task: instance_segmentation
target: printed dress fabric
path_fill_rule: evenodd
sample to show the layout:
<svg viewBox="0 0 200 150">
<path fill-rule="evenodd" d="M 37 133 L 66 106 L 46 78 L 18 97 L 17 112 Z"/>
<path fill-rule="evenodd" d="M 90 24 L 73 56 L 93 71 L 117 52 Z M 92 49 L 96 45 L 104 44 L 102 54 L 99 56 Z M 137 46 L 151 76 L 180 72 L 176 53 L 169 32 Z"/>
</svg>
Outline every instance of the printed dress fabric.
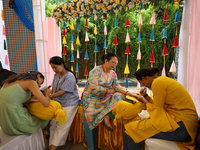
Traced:
<svg viewBox="0 0 200 150">
<path fill-rule="evenodd" d="M 84 114 L 87 122 L 89 127 L 91 130 L 98 126 L 99 123 L 103 120 L 104 116 L 112 110 L 116 104 L 118 102 L 123 99 L 123 95 L 122 94 L 117 92 L 121 87 L 118 81 L 116 73 L 112 70 L 108 73 L 104 73 L 101 67 L 97 65 L 94 69 L 90 71 L 88 80 L 85 87 L 83 94 L 83 104 Z M 108 94 L 102 95 L 101 94 L 105 88 L 114 88 L 116 92 L 117 93 L 112 94 Z"/>
<path fill-rule="evenodd" d="M 79 96 L 76 84 L 76 80 L 74 76 L 71 72 L 67 72 L 65 75 L 60 78 L 59 79 L 59 75 L 57 74 L 54 75 L 53 84 L 52 82 L 53 93 L 59 92 L 61 90 L 66 91 L 64 92 L 66 93 L 61 96 L 57 97 L 52 100 L 54 100 L 60 103 L 62 107 L 64 107 L 75 106 L 77 103 L 79 99 Z"/>
</svg>

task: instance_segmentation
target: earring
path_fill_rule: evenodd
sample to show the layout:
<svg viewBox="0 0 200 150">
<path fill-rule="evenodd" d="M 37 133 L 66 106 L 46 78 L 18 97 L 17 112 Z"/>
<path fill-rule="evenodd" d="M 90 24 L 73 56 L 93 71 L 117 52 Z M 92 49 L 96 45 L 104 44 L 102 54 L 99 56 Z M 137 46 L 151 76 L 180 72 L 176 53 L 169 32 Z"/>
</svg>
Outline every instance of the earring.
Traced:
<svg viewBox="0 0 200 150">
<path fill-rule="evenodd" d="M 39 83 L 38 78 L 36 81 L 38 85 Z"/>
</svg>

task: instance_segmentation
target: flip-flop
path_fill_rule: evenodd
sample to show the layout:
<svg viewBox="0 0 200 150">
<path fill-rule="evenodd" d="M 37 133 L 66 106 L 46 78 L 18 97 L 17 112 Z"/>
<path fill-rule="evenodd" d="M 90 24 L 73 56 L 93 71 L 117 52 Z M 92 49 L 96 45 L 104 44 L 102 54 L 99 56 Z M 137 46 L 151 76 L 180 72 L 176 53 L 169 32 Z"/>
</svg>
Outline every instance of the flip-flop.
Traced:
<svg viewBox="0 0 200 150">
<path fill-rule="evenodd" d="M 104 122 L 105 121 L 102 121 L 105 128 L 110 131 L 111 131 L 112 133 L 113 129 L 107 126 Z"/>
</svg>

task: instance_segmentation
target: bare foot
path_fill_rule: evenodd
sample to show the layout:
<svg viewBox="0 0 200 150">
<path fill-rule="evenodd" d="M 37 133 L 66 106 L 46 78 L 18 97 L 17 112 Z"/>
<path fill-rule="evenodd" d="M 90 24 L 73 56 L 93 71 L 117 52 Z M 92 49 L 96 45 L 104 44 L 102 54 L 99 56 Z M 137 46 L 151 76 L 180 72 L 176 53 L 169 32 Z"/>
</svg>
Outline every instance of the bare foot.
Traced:
<svg viewBox="0 0 200 150">
<path fill-rule="evenodd" d="M 110 123 L 110 117 L 109 116 L 105 116 L 103 122 L 104 120 L 104 122 L 109 128 L 113 129 L 112 125 Z"/>
</svg>

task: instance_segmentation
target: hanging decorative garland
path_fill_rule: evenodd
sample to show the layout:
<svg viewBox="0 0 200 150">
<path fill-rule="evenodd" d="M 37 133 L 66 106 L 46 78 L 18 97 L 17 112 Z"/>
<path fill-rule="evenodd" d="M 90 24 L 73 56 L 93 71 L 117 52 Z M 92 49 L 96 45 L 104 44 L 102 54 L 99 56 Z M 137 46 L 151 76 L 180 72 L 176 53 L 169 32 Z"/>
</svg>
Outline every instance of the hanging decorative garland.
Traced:
<svg viewBox="0 0 200 150">
<path fill-rule="evenodd" d="M 163 22 L 165 22 L 165 25 L 163 34 L 162 39 L 164 39 L 164 46 L 162 55 L 164 58 L 163 67 L 161 75 L 164 76 L 166 76 L 165 65 L 165 56 L 169 54 L 168 53 L 166 43 L 167 35 L 166 22 L 169 21 L 167 10 L 167 2 L 165 2 L 166 6 L 164 17 Z"/>
<path fill-rule="evenodd" d="M 126 52 L 125 50 L 125 55 L 127 55 L 127 60 L 124 73 L 126 77 L 125 89 L 126 88 L 128 88 L 129 87 L 128 74 L 130 74 L 128 63 L 128 55 L 130 55 L 130 52 L 128 43 L 132 42 L 130 41 L 130 37 L 129 34 L 128 29 L 130 26 L 129 20 L 128 17 L 128 11 L 127 13 L 127 17 L 125 27 L 127 29 L 127 33 L 125 43 L 127 43 Z M 129 10 L 127 9 L 126 9 L 127 11 Z"/>
<path fill-rule="evenodd" d="M 138 25 L 139 27 L 138 39 L 137 42 L 139 46 L 137 55 L 138 65 L 137 70 L 141 69 L 140 68 L 141 53 L 140 48 L 140 43 L 142 43 L 141 38 L 141 26 L 143 25 L 141 12 L 142 6 L 142 1 L 140 0 L 140 1 L 136 3 L 139 5 L 140 5 L 140 13 Z M 140 90 L 141 86 L 139 82 L 137 82 L 137 90 Z"/>
<path fill-rule="evenodd" d="M 97 29 L 96 24 L 97 17 L 95 13 L 94 19 L 95 23 L 94 31 L 95 39 L 95 46 L 94 50 L 95 56 L 95 65 L 94 65 L 96 68 L 96 54 L 98 51 L 97 45 L 96 42 Z"/>
<path fill-rule="evenodd" d="M 104 44 L 105 54 L 107 54 L 107 40 L 106 42 L 107 30 L 106 23 L 105 21 L 104 30 L 104 36 L 105 34 Z"/>
<path fill-rule="evenodd" d="M 66 50 L 66 46 L 67 42 L 66 41 L 66 36 L 67 38 L 65 27 L 66 29 L 66 24 L 64 21 L 63 26 L 63 31 L 62 35 L 63 39 L 62 40 L 63 47 L 62 54 L 65 62 L 66 60 L 66 54 L 67 56 Z"/>
<path fill-rule="evenodd" d="M 128 88 L 128 74 L 130 74 L 129 70 L 128 61 L 128 55 L 130 55 L 129 45 L 130 39 L 128 29 L 130 26 L 129 19 L 127 13 L 127 16 L 125 28 L 127 28 L 127 33 L 125 43 L 127 43 L 126 52 L 125 50 L 125 55 L 127 55 L 126 59 L 127 59 L 124 73 L 126 76 L 126 88 Z M 140 5 L 140 13 L 138 27 L 139 25 L 139 30 L 137 42 L 139 46 L 137 56 L 138 63 L 137 70 L 140 69 L 141 53 L 140 47 L 142 41 L 141 40 L 141 26 L 143 25 L 141 11 L 143 3 L 141 3 L 145 0 L 137 0 L 136 4 Z M 166 4 L 166 8 L 163 22 L 165 22 L 165 26 L 163 34 L 162 39 L 164 39 L 164 46 L 163 50 L 164 62 L 162 73 L 165 77 L 165 55 L 168 55 L 166 43 L 167 36 L 167 32 L 166 23 L 169 19 L 168 20 L 167 7 L 167 2 Z M 104 34 L 105 36 L 104 43 L 105 55 L 107 52 L 107 43 L 106 38 L 107 34 L 106 19 L 107 21 L 106 10 L 107 6 L 103 4 L 108 0 L 98 0 L 98 5 L 99 3 L 102 7 L 98 10 L 102 9 L 104 13 L 104 14 L 103 18 L 105 23 L 104 28 Z M 153 8 L 153 14 L 150 23 L 152 26 L 151 36 L 150 37 L 150 41 L 152 41 L 152 49 L 150 61 L 152 67 L 155 60 L 153 52 L 153 44 L 155 40 L 154 35 L 154 26 L 156 23 L 155 14 Z M 117 1 L 114 1 L 111 3 L 115 4 L 115 2 L 116 2 L 117 6 L 115 11 L 116 15 L 115 20 L 115 35 L 113 44 L 115 47 L 115 53 L 117 53 L 117 46 L 118 44 L 117 39 L 116 30 L 118 27 L 117 17 L 117 13 L 120 9 L 119 8 L 120 5 L 125 6 L 121 4 L 120 0 Z M 85 72 L 86 80 L 88 75 L 87 62 L 89 59 L 87 48 L 87 42 L 89 42 L 89 38 L 88 35 L 87 30 L 89 27 L 87 17 L 86 20 L 86 25 L 85 23 L 86 32 L 85 37 L 86 47 L 84 59 L 86 62 Z M 77 76 L 78 74 L 78 70 L 79 48 L 80 42 L 79 37 L 80 27 L 80 23 L 78 23 L 81 20 L 78 17 L 77 21 L 77 37 L 76 41 L 77 49 L 77 56 L 76 68 L 75 70 Z M 72 72 L 74 70 L 73 65 L 74 61 L 74 57 L 73 53 L 74 47 L 73 43 L 74 43 L 73 31 L 74 29 L 73 24 L 73 20 L 71 20 L 71 27 L 70 25 L 71 33 L 71 68 Z M 95 10 L 92 12 L 96 14 L 94 16 L 95 26 L 94 26 L 95 44 L 94 50 L 95 56 L 95 62 L 94 66 L 96 66 L 96 53 L 98 52 L 97 41 L 97 28 L 96 24 L 97 16 Z M 59 5 L 59 7 L 55 9 L 55 7 L 53 12 L 57 11 L 60 11 L 56 13 L 64 12 L 64 16 L 71 15 L 72 13 L 67 13 L 68 4 L 62 4 L 64 5 Z M 66 52 L 65 45 L 67 44 L 66 39 L 66 33 L 64 25 L 63 26 L 64 28 L 62 36 L 63 36 L 63 50 L 62 54 L 64 55 L 68 54 Z M 85 11 L 83 15 L 87 14 L 87 16 L 91 8 L 92 4 L 95 5 L 96 1 L 90 0 L 88 5 L 84 5 L 85 7 Z M 175 48 L 178 47 L 177 30 L 177 25 L 176 27 L 176 33 L 172 48 L 174 48 L 174 54 L 175 52 Z M 179 5 L 178 6 L 177 12 L 176 14 L 175 23 L 179 23 L 180 22 Z M 74 2 L 74 6 L 78 6 L 76 8 L 81 10 L 82 5 L 80 4 L 78 0 Z M 174 58 L 173 56 L 173 61 L 170 70 L 170 72 L 174 72 L 175 68 Z M 82 14 L 77 12 L 73 14 L 70 19 L 77 17 Z M 57 17 L 57 21 L 63 21 L 62 18 Z M 140 89 L 140 85 L 138 82 L 137 89 Z M 129 5 L 127 5 L 126 10 L 130 9 Z M 69 12 L 71 11 L 73 12 L 74 8 L 71 8 Z M 83 2 L 81 3 L 87 3 L 87 0 Z M 115 70 L 116 72 L 116 67 Z"/>
<path fill-rule="evenodd" d="M 63 24 L 63 31 L 62 35 L 63 39 L 62 41 L 63 47 L 62 55 L 66 56 L 67 55 L 65 45 L 66 47 L 67 42 L 66 41 L 66 37 L 67 37 L 65 29 L 66 27 L 65 21 Z"/>
<path fill-rule="evenodd" d="M 179 9 L 179 1 L 175 1 L 175 5 L 176 3 L 178 6 L 176 13 L 175 19 L 174 22 L 176 25 L 176 29 L 175 36 L 172 46 L 173 49 L 174 47 L 173 59 L 169 72 L 171 73 L 175 73 L 176 71 L 175 60 L 174 62 L 175 57 L 175 53 L 176 47 L 179 47 L 178 38 L 177 37 L 177 33 L 178 23 L 181 23 L 180 14 Z"/>
<path fill-rule="evenodd" d="M 100 11 L 102 10 L 104 14 L 111 13 L 115 13 L 115 14 L 121 10 L 123 6 L 127 6 L 129 9 L 134 7 L 134 1 L 136 0 L 127 1 L 129 0 L 71 0 L 73 1 L 66 3 L 68 4 L 61 4 L 57 6 L 54 7 L 52 11 L 52 17 L 55 18 L 57 23 L 62 22 L 68 20 L 72 20 L 72 18 L 77 19 L 79 15 L 83 16 L 86 15 L 90 15 L 91 13 L 96 14 Z M 143 3 L 147 4 L 149 0 L 143 0 Z"/>
<path fill-rule="evenodd" d="M 116 53 L 116 47 L 118 44 L 117 37 L 116 34 L 114 40 L 113 44 L 115 47 L 115 55 Z"/>
<path fill-rule="evenodd" d="M 117 40 L 116 31 L 117 28 L 115 28 L 115 35 L 113 44 L 115 47 L 115 54 L 116 54 L 118 42 Z M 116 65 L 115 67 L 115 73 L 116 71 Z M 107 53 L 106 50 L 105 53 Z M 106 25 L 105 26 L 106 28 Z M 106 32 L 107 34 L 107 31 Z"/>
<path fill-rule="evenodd" d="M 156 24 L 156 20 L 154 10 L 154 4 L 155 4 L 154 2 L 152 6 L 153 8 L 153 13 L 150 23 L 152 26 L 152 30 L 150 38 L 150 41 L 152 41 L 152 49 L 150 61 L 151 65 L 151 67 L 153 67 L 153 63 L 155 63 L 155 60 L 153 50 L 153 44 L 155 40 L 154 35 L 154 25 Z"/>
<path fill-rule="evenodd" d="M 115 35 L 113 44 L 115 47 L 115 55 L 116 53 L 118 43 L 116 34 L 116 30 L 118 27 L 117 25 L 115 28 Z M 126 24 L 125 27 L 126 29 Z M 130 24 L 129 25 L 130 27 Z"/>
<path fill-rule="evenodd" d="M 86 20 L 85 26 L 86 30 L 85 40 L 86 44 L 86 49 L 85 53 L 84 60 L 86 60 L 86 66 L 84 75 L 86 78 L 86 82 L 87 80 L 88 73 L 87 66 L 87 60 L 89 60 L 89 58 L 87 50 L 87 42 L 89 42 L 89 38 L 87 32 L 88 27 L 89 28 L 87 17 Z"/>
<path fill-rule="evenodd" d="M 76 75 L 78 78 L 78 71 L 79 73 L 78 69 L 78 65 L 79 53 L 79 47 L 80 43 L 79 36 L 79 32 L 81 32 L 80 27 L 80 25 L 81 21 L 79 17 L 77 20 L 77 38 L 76 42 L 77 48 L 77 59 L 75 73 L 76 71 Z"/>
<path fill-rule="evenodd" d="M 74 43 L 73 32 L 74 28 L 73 24 L 73 20 L 71 20 L 71 27 L 70 25 L 71 33 L 71 69 L 72 73 L 74 69 L 73 70 L 74 57 L 73 52 L 74 48 L 73 43 Z"/>
<path fill-rule="evenodd" d="M 152 49 L 150 61 L 151 65 L 151 67 L 153 67 L 153 63 L 155 63 L 155 60 L 153 50 L 153 45 L 155 40 L 154 35 L 154 25 L 156 24 L 156 20 L 154 11 L 154 7 L 155 3 L 154 2 L 152 6 L 153 8 L 153 13 L 150 23 L 152 26 L 152 30 L 150 38 L 150 40 L 152 43 Z M 150 97 L 153 98 L 153 95 L 152 90 L 149 89 L 150 93 Z"/>
<path fill-rule="evenodd" d="M 107 50 L 106 52 L 107 48 L 107 40 L 106 42 L 107 31 L 106 22 L 107 18 L 105 14 L 103 18 L 105 20 L 104 31 L 105 39 L 104 40 L 104 44 L 105 54 L 107 54 Z"/>
</svg>

